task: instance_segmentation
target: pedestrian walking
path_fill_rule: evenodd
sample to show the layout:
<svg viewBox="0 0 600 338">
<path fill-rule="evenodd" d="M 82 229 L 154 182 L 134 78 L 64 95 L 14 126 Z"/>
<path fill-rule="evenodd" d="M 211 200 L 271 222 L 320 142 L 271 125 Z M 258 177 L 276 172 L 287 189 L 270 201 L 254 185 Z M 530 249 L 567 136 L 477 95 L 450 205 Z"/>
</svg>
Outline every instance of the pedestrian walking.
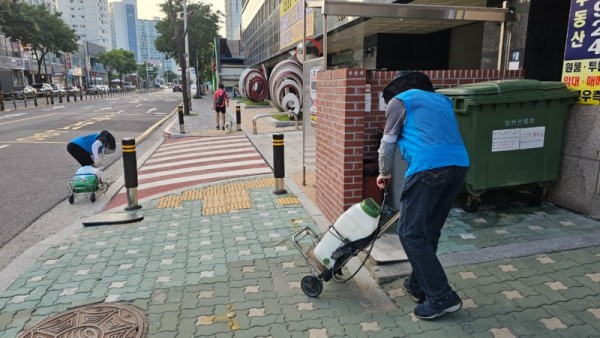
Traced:
<svg viewBox="0 0 600 338">
<path fill-rule="evenodd" d="M 392 181 L 391 172 L 396 145 L 408 165 L 400 193 L 400 218 L 398 222 L 398 235 L 412 267 L 412 273 L 403 283 L 404 289 L 418 304 L 414 310 L 415 317 L 430 320 L 461 309 L 462 301 L 449 284 L 444 270 L 436 254 L 441 231 L 455 199 L 462 186 L 469 167 L 469 158 L 458 128 L 450 99 L 435 92 L 431 80 L 422 72 L 411 72 L 398 77 L 385 87 L 383 95 L 387 104 L 385 130 L 379 150 L 379 166 L 380 174 L 377 180 L 377 186 L 381 189 Z"/>
<path fill-rule="evenodd" d="M 229 105 L 229 98 L 225 90 L 223 84 L 219 84 L 218 90 L 217 90 L 214 95 L 213 108 L 216 113 L 216 130 L 220 129 L 225 130 L 226 116 L 226 109 Z M 219 123 L 222 119 L 222 124 Z"/>
<path fill-rule="evenodd" d="M 104 130 L 99 133 L 90 134 L 78 137 L 70 141 L 67 146 L 67 151 L 78 161 L 81 166 L 92 166 L 97 167 L 100 165 L 99 160 L 101 154 L 108 154 L 114 152 L 116 147 L 116 141 L 114 137 L 110 132 Z"/>
</svg>

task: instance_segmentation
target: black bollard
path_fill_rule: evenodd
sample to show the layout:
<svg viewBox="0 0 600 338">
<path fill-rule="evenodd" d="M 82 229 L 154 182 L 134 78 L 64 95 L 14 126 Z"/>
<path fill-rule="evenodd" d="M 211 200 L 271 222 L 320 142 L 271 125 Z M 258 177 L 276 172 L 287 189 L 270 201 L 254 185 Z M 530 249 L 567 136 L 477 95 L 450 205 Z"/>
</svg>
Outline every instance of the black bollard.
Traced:
<svg viewBox="0 0 600 338">
<path fill-rule="evenodd" d="M 284 161 L 284 135 L 281 133 L 273 134 L 273 164 L 275 183 L 275 189 L 274 194 L 287 194 L 284 185 L 285 170 Z"/>
<path fill-rule="evenodd" d="M 63 98 L 62 93 L 59 93 L 58 98 L 59 96 L 59 104 L 62 104 L 63 102 L 62 96 Z"/>
<path fill-rule="evenodd" d="M 37 98 L 37 94 L 34 94 L 34 106 L 37 107 L 38 105 Z"/>
<path fill-rule="evenodd" d="M 83 95 L 82 91 L 78 92 L 80 93 L 80 101 L 83 101 Z"/>
<path fill-rule="evenodd" d="M 178 115 L 180 127 L 180 133 L 184 134 L 185 133 L 184 122 L 183 105 L 179 105 L 178 108 Z"/>
<path fill-rule="evenodd" d="M 13 91 L 12 95 L 12 99 L 14 108 L 16 111 L 17 106 L 16 108 L 16 100 L 17 98 L 15 93 Z"/>
<path fill-rule="evenodd" d="M 66 95 L 67 103 L 71 102 L 70 101 L 70 93 L 67 92 Z"/>
<path fill-rule="evenodd" d="M 0 111 L 4 111 L 5 110 L 4 101 L 4 97 L 2 92 L 0 92 Z"/>
<path fill-rule="evenodd" d="M 242 130 L 241 125 L 241 108 L 238 104 L 236 107 L 236 115 L 237 131 L 241 131 Z"/>
<path fill-rule="evenodd" d="M 136 151 L 135 139 L 127 138 L 122 140 L 123 161 L 124 171 L 124 177 L 127 196 L 127 206 L 124 210 L 134 210 L 142 207 L 138 204 L 137 190 L 138 184 L 137 166 Z"/>
</svg>

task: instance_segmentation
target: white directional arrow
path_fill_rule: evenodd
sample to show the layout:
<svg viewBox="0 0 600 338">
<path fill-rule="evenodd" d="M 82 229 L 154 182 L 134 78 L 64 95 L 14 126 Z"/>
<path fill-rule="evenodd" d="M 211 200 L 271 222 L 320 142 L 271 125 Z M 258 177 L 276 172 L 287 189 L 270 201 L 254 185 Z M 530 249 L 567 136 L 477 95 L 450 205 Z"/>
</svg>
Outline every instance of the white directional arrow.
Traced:
<svg viewBox="0 0 600 338">
<path fill-rule="evenodd" d="M 2 116 L 0 116 L 0 119 L 4 119 L 9 118 L 16 117 L 24 115 L 26 115 L 26 113 L 16 113 L 14 114 L 10 114 Z"/>
<path fill-rule="evenodd" d="M 52 108 L 44 109 L 42 110 L 45 111 L 49 111 L 61 109 L 66 107 L 64 106 L 53 106 Z"/>
<path fill-rule="evenodd" d="M 150 109 L 145 113 L 147 114 L 152 112 L 153 111 L 158 110 L 156 108 L 152 108 Z"/>
</svg>

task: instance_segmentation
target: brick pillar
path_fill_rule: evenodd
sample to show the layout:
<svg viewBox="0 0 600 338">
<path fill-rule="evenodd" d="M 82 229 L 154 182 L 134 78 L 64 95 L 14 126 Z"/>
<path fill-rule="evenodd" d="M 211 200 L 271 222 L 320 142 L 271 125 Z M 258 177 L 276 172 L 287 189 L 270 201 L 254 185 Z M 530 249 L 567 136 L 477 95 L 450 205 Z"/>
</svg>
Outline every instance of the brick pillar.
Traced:
<svg viewBox="0 0 600 338">
<path fill-rule="evenodd" d="M 350 206 L 361 201 L 362 193 L 364 138 L 365 100 L 366 69 L 340 69 L 320 72 L 317 79 L 317 98 L 318 104 L 316 134 L 316 162 L 317 174 L 316 191 L 317 205 L 331 223 L 336 219 Z"/>
</svg>

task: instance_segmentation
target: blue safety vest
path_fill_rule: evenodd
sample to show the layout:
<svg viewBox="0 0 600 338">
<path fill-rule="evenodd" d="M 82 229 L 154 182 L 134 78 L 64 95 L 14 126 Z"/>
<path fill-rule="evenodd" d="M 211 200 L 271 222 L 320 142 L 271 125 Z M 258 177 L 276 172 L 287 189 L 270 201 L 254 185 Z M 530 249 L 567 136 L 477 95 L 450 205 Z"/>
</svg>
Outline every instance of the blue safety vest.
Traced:
<svg viewBox="0 0 600 338">
<path fill-rule="evenodd" d="M 90 154 L 92 154 L 92 146 L 100 134 L 91 134 L 89 135 L 81 136 L 74 139 L 71 142 L 78 145 L 85 150 Z M 101 152 L 104 146 L 103 144 L 99 149 L 99 152 Z"/>
<path fill-rule="evenodd" d="M 408 165 L 405 177 L 427 170 L 448 166 L 469 167 L 469 158 L 458 128 L 458 124 L 452 107 L 450 99 L 440 94 L 415 89 L 411 89 L 394 96 L 403 101 L 406 110 L 405 122 L 398 143 L 401 152 Z"/>
</svg>

